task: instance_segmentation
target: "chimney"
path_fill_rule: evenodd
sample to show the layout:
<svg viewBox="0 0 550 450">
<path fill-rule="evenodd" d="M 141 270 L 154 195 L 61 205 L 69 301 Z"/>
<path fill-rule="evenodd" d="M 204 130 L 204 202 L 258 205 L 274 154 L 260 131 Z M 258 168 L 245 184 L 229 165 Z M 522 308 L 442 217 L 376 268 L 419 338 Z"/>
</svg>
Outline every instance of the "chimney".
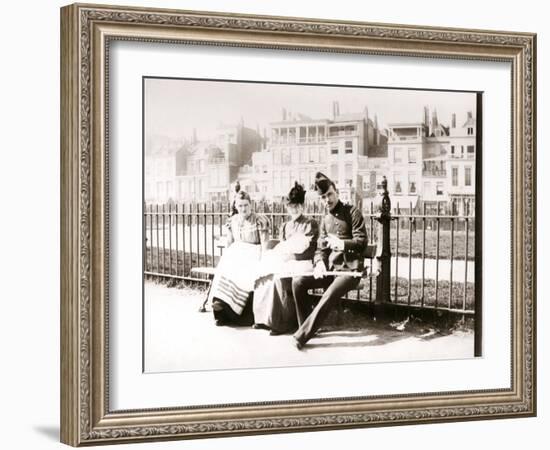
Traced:
<svg viewBox="0 0 550 450">
<path fill-rule="evenodd" d="M 286 121 L 287 119 L 287 112 L 286 108 L 282 108 L 282 121 Z"/>
<path fill-rule="evenodd" d="M 365 106 L 364 110 L 364 114 L 367 121 L 368 123 L 369 115 L 369 111 L 367 106 Z"/>
<path fill-rule="evenodd" d="M 467 116 L 468 119 L 473 119 L 473 116 L 471 111 L 468 111 Z"/>
<path fill-rule="evenodd" d="M 332 104 L 332 112 L 331 116 L 332 120 L 333 120 L 340 115 L 339 108 L 339 104 L 337 101 L 333 101 Z"/>
<path fill-rule="evenodd" d="M 438 126 L 438 122 L 437 111 L 435 108 L 432 114 L 432 124 L 434 128 Z"/>
<path fill-rule="evenodd" d="M 454 112 L 452 115 L 452 121 L 451 126 L 452 128 L 456 128 L 456 115 Z"/>
<path fill-rule="evenodd" d="M 197 143 L 197 133 L 196 128 L 193 128 L 193 134 L 192 143 L 195 144 Z"/>
<path fill-rule="evenodd" d="M 429 110 L 428 106 L 424 106 L 424 124 L 427 128 L 428 127 L 430 126 L 429 115 Z"/>
</svg>

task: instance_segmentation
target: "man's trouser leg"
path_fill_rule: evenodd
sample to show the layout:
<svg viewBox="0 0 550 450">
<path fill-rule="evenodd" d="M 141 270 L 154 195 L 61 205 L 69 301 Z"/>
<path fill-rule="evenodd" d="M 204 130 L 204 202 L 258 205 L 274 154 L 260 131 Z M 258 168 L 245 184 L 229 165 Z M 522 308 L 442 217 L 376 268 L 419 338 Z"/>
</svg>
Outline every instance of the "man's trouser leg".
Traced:
<svg viewBox="0 0 550 450">
<path fill-rule="evenodd" d="M 336 276 L 332 282 L 326 289 L 318 304 L 311 313 L 300 326 L 298 330 L 294 335 L 294 338 L 303 345 L 312 337 L 322 324 L 333 306 L 349 291 L 357 287 L 360 281 L 360 277 Z"/>
<path fill-rule="evenodd" d="M 313 302 L 312 296 L 308 294 L 308 289 L 326 288 L 330 282 L 330 279 L 324 278 L 316 279 L 312 277 L 297 277 L 292 280 L 292 290 L 294 302 L 296 307 L 296 311 L 298 323 L 298 326 L 301 326 L 310 313 Z"/>
</svg>

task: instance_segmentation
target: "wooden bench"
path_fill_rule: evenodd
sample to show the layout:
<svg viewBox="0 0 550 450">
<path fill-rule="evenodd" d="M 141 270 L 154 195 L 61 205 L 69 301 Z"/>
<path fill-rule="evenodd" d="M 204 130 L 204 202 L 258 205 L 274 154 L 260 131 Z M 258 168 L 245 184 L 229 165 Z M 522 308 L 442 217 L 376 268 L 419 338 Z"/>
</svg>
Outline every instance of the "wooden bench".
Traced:
<svg viewBox="0 0 550 450">
<path fill-rule="evenodd" d="M 216 267 L 195 267 L 190 269 L 192 273 L 197 274 L 206 275 L 210 282 L 206 297 L 199 309 L 199 312 L 206 312 L 206 306 L 212 285 L 212 279 L 214 278 L 216 271 Z M 366 278 L 370 276 L 376 276 L 372 271 L 372 260 L 375 258 L 377 246 L 374 244 L 368 244 L 365 249 L 363 255 L 365 259 L 365 268 L 361 277 L 363 281 Z M 272 239 L 267 244 L 268 249 L 274 248 L 280 240 Z M 365 288 L 365 284 L 361 281 L 355 290 L 359 291 Z M 340 315 L 342 309 L 341 302 L 338 303 L 338 314 Z"/>
</svg>

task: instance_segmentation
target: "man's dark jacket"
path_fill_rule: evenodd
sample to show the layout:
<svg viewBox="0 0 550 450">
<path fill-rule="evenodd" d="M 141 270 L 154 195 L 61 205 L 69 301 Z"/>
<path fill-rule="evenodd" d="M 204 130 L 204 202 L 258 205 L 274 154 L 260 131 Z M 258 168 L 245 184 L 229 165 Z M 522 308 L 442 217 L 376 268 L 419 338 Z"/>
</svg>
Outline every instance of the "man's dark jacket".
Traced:
<svg viewBox="0 0 550 450">
<path fill-rule="evenodd" d="M 339 201 L 333 210 L 323 217 L 321 222 L 319 239 L 316 253 L 314 259 L 315 264 L 320 260 L 324 261 L 326 266 L 329 271 L 344 271 L 355 270 L 359 271 L 363 270 L 364 262 L 363 252 L 367 244 L 367 235 L 364 218 L 360 210 L 352 205 L 344 204 Z M 326 246 L 326 239 L 329 234 L 335 235 L 344 241 L 344 251 L 339 251 L 332 250 Z"/>
</svg>

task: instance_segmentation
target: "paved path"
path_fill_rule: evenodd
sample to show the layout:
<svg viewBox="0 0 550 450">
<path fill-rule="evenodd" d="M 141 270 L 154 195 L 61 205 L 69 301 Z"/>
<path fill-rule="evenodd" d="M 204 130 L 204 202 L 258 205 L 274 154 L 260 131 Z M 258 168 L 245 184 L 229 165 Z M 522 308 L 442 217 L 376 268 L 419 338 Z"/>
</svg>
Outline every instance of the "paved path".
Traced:
<svg viewBox="0 0 550 450">
<path fill-rule="evenodd" d="M 291 335 L 269 336 L 267 331 L 247 328 L 215 327 L 211 312 L 199 313 L 198 309 L 205 295 L 204 291 L 170 288 L 147 281 L 145 288 L 145 372 L 162 372 L 175 371 L 278 367 L 416 360 L 468 358 L 473 356 L 473 332 L 458 332 L 448 335 L 442 335 L 434 330 L 419 329 L 399 331 L 391 324 L 367 320 L 363 326 L 350 329 L 334 329 L 322 332 L 300 351 L 293 346 Z"/>
</svg>

